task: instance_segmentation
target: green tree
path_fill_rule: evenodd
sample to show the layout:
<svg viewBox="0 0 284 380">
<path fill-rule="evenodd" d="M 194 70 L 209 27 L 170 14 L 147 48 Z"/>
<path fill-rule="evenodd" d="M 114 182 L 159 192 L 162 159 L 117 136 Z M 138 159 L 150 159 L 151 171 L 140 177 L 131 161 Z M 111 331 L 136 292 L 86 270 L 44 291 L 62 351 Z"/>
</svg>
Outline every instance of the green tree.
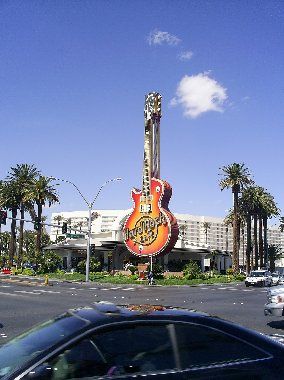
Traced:
<svg viewBox="0 0 284 380">
<path fill-rule="evenodd" d="M 208 236 L 208 231 L 211 227 L 211 223 L 205 221 L 204 223 L 203 221 L 203 227 L 205 235 L 206 240 L 206 244 L 207 246 Z"/>
<path fill-rule="evenodd" d="M 15 218 L 16 218 L 20 203 L 19 188 L 18 184 L 14 181 L 2 181 L 0 184 L 0 208 L 3 209 L 10 210 L 12 215 L 11 228 L 10 242 L 9 247 L 9 266 L 13 266 L 16 249 L 16 222 Z"/>
<path fill-rule="evenodd" d="M 37 220 L 42 221 L 42 216 L 43 207 L 47 203 L 49 207 L 53 204 L 59 201 L 58 196 L 56 190 L 51 183 L 52 179 L 44 176 L 39 176 L 39 178 L 33 181 L 32 185 L 27 190 L 25 197 L 25 201 L 29 202 L 33 202 L 36 206 L 36 214 Z M 36 249 L 39 255 L 41 248 L 42 224 L 37 231 L 36 242 Z"/>
<path fill-rule="evenodd" d="M 182 241 L 185 239 L 185 235 L 187 231 L 188 227 L 186 224 L 180 224 L 179 227 L 179 235 Z"/>
<path fill-rule="evenodd" d="M 249 171 L 244 164 L 234 163 L 233 164 L 221 167 L 221 174 L 223 177 L 219 183 L 221 191 L 225 189 L 231 188 L 233 195 L 233 211 L 234 215 L 233 224 L 233 247 L 232 268 L 235 273 L 239 271 L 239 255 L 238 232 L 238 224 L 239 202 L 239 193 L 245 188 L 253 183 Z"/>
<path fill-rule="evenodd" d="M 41 255 L 37 252 L 36 245 L 36 241 L 37 231 L 31 230 L 25 230 L 24 232 L 23 249 L 23 261 L 25 262 L 29 262 L 37 266 L 40 264 L 41 260 Z M 48 234 L 42 234 L 42 245 L 44 246 L 49 244 L 50 242 L 50 238 Z"/>
<path fill-rule="evenodd" d="M 1 246 L 0 255 L 0 267 L 3 267 L 7 265 L 9 261 L 9 251 L 10 237 L 10 233 L 6 231 L 0 233 L 0 248 Z"/>
<path fill-rule="evenodd" d="M 280 217 L 280 223 L 279 228 L 281 232 L 284 232 L 284 217 Z"/>
<path fill-rule="evenodd" d="M 201 270 L 196 261 L 191 260 L 184 266 L 183 271 L 185 278 L 190 280 L 192 279 L 199 278 L 197 277 L 201 274 Z"/>
<path fill-rule="evenodd" d="M 18 164 L 14 167 L 11 167 L 10 171 L 8 174 L 7 180 L 15 183 L 18 187 L 19 206 L 20 212 L 20 216 L 21 220 L 20 221 L 19 236 L 18 243 L 19 241 L 18 250 L 18 264 L 20 267 L 22 263 L 23 249 L 23 239 L 24 225 L 25 211 L 30 210 L 32 206 L 30 200 L 29 202 L 25 201 L 25 196 L 26 192 L 32 184 L 33 182 L 39 174 L 39 172 L 33 165 L 23 164 Z"/>
<path fill-rule="evenodd" d="M 259 249 L 261 252 L 260 257 L 260 265 L 262 266 L 266 266 L 267 265 L 268 257 L 268 252 L 267 229 L 267 220 L 273 217 L 279 216 L 280 212 L 280 210 L 277 205 L 275 201 L 273 196 L 265 190 L 263 188 L 263 193 L 261 199 L 261 205 L 259 214 L 259 218 L 262 223 L 261 222 L 259 228 L 260 232 L 263 228 L 263 246 L 260 241 L 260 247 L 264 247 Z M 263 248 L 264 250 L 264 258 L 263 255 Z M 261 231 L 260 234 L 261 236 Z"/>
<path fill-rule="evenodd" d="M 273 244 L 268 246 L 268 255 L 270 267 L 271 272 L 274 272 L 275 270 L 275 261 L 283 257 L 283 252 L 280 246 L 278 245 L 273 245 Z"/>
<path fill-rule="evenodd" d="M 99 272 L 102 270 L 102 266 L 101 262 L 96 259 L 97 258 L 91 257 L 90 260 L 90 272 Z M 78 263 L 77 267 L 77 271 L 82 274 L 86 274 L 86 260 L 82 260 Z"/>
<path fill-rule="evenodd" d="M 52 273 L 54 272 L 62 266 L 62 258 L 52 251 L 45 251 L 43 255 L 41 255 L 39 262 L 39 271 L 42 273 Z"/>
</svg>

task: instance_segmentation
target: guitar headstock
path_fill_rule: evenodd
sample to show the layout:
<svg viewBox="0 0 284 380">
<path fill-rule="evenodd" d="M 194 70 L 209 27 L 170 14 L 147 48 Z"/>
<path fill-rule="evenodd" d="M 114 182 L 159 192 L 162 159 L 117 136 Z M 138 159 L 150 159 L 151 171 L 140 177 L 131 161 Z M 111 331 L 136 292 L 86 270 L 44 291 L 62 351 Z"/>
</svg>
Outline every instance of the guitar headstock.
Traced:
<svg viewBox="0 0 284 380">
<path fill-rule="evenodd" d="M 161 118 L 161 101 L 162 97 L 159 93 L 155 92 L 151 92 L 146 95 L 145 98 L 144 117 L 146 122 L 150 120 L 156 120 Z"/>
</svg>

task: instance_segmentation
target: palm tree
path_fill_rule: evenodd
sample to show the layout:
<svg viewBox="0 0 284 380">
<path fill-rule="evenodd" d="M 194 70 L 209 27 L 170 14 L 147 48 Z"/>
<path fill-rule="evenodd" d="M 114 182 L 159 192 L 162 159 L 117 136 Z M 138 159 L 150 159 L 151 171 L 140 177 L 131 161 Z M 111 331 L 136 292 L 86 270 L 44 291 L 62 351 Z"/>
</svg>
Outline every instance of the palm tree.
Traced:
<svg viewBox="0 0 284 380">
<path fill-rule="evenodd" d="M 280 246 L 271 244 L 273 245 L 271 245 L 268 246 L 268 254 L 270 266 L 271 273 L 275 271 L 275 261 L 283 257 L 283 252 Z"/>
<path fill-rule="evenodd" d="M 280 223 L 279 228 L 281 232 L 284 232 L 284 217 L 280 217 Z"/>
<path fill-rule="evenodd" d="M 250 186 L 244 190 L 240 199 L 240 206 L 243 210 L 246 217 L 247 233 L 247 245 L 246 252 L 247 272 L 251 271 L 250 270 L 250 260 L 252 265 L 256 270 L 258 267 L 259 261 L 258 230 L 257 225 L 259 212 L 261 205 L 262 188 L 258 186 Z M 254 260 L 251 256 L 252 248 L 251 229 L 251 225 L 252 217 L 254 222 L 253 225 L 253 238 L 254 256 Z"/>
<path fill-rule="evenodd" d="M 188 228 L 189 227 L 185 224 L 181 224 L 180 226 L 179 224 L 179 234 L 182 241 L 184 241 L 185 235 Z"/>
<path fill-rule="evenodd" d="M 18 184 L 14 181 L 2 181 L 0 187 L 0 207 L 11 211 L 12 216 L 11 227 L 11 232 L 9 250 L 9 266 L 13 266 L 14 259 L 16 248 L 16 222 L 17 212 L 19 208 L 20 203 L 19 188 Z"/>
<path fill-rule="evenodd" d="M 262 263 L 266 266 L 267 266 L 268 256 L 268 252 L 267 231 L 267 220 L 280 214 L 280 209 L 278 208 L 273 196 L 265 190 L 264 189 L 261 200 L 261 205 L 260 214 L 259 216 L 263 223 L 263 237 L 264 259 L 264 263 L 262 259 Z"/>
<path fill-rule="evenodd" d="M 221 191 L 225 189 L 231 188 L 233 195 L 233 211 L 234 215 L 233 224 L 233 249 L 232 265 L 234 273 L 239 271 L 239 255 L 238 232 L 238 221 L 239 201 L 238 194 L 245 188 L 253 183 L 249 171 L 244 164 L 234 163 L 233 164 L 221 167 L 223 178 L 219 183 Z"/>
<path fill-rule="evenodd" d="M 211 223 L 205 221 L 204 223 L 203 221 L 203 227 L 205 235 L 206 240 L 206 244 L 207 246 L 208 236 L 208 231 L 211 227 Z"/>
<path fill-rule="evenodd" d="M 24 200 L 25 194 L 27 190 L 32 184 L 35 179 L 39 174 L 39 172 L 33 165 L 23 164 L 17 164 L 16 167 L 11 167 L 10 171 L 6 180 L 13 181 L 18 184 L 19 193 L 20 209 L 20 216 L 21 220 L 20 221 L 19 236 L 18 259 L 18 265 L 21 266 L 23 254 L 23 239 L 24 223 L 25 211 L 30 210 L 31 206 L 31 202 L 25 202 Z"/>
<path fill-rule="evenodd" d="M 57 221 L 58 225 L 58 228 L 56 230 L 56 241 L 57 243 L 57 238 L 60 226 L 60 222 L 64 219 L 62 215 L 58 214 L 60 215 L 56 215 L 53 220 L 56 221 Z"/>
<path fill-rule="evenodd" d="M 72 218 L 67 218 L 69 219 L 65 219 L 65 221 L 69 226 L 69 232 L 71 235 L 72 231 L 71 226 L 72 222 Z"/>
<path fill-rule="evenodd" d="M 244 227 L 246 224 L 246 219 L 245 214 L 242 208 L 242 205 L 239 199 L 239 206 L 237 218 L 237 235 L 238 249 L 239 251 L 240 244 L 241 228 L 245 228 Z M 226 227 L 227 225 L 226 232 L 226 251 L 228 251 L 228 226 L 229 226 L 233 227 L 234 219 L 234 211 L 231 209 L 229 209 L 229 212 L 226 217 L 225 217 L 223 222 Z"/>
<path fill-rule="evenodd" d="M 29 202 L 30 200 L 35 204 L 37 209 L 36 214 L 36 221 L 42 221 L 42 213 L 44 205 L 47 203 L 49 207 L 53 204 L 59 201 L 56 190 L 51 184 L 52 179 L 44 176 L 39 176 L 39 178 L 33 181 L 33 182 L 29 189 L 27 189 L 26 194 L 24 200 Z M 36 243 L 36 249 L 38 255 L 41 250 L 42 225 L 40 222 L 39 228 L 37 232 Z"/>
</svg>

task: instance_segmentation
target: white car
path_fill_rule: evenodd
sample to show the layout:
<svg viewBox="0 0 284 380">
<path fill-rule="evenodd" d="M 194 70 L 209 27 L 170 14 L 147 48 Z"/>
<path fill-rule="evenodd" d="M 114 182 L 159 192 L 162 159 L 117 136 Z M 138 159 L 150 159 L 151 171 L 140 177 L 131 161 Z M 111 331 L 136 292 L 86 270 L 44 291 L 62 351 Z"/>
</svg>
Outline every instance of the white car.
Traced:
<svg viewBox="0 0 284 380">
<path fill-rule="evenodd" d="M 273 274 L 272 272 L 272 284 L 274 285 L 278 285 L 280 280 L 280 274 L 278 272 L 274 272 Z"/>
<path fill-rule="evenodd" d="M 268 290 L 267 293 L 268 302 L 265 306 L 264 310 L 264 314 L 268 316 L 274 316 L 279 317 L 284 316 L 284 287 L 283 285 L 279 285 Z"/>
<path fill-rule="evenodd" d="M 272 277 L 270 272 L 265 270 L 254 270 L 249 274 L 250 275 L 246 277 L 245 282 L 246 287 L 251 286 L 271 286 L 272 284 Z"/>
<path fill-rule="evenodd" d="M 281 273 L 279 280 L 279 285 L 284 285 L 284 275 L 282 274 Z"/>
</svg>

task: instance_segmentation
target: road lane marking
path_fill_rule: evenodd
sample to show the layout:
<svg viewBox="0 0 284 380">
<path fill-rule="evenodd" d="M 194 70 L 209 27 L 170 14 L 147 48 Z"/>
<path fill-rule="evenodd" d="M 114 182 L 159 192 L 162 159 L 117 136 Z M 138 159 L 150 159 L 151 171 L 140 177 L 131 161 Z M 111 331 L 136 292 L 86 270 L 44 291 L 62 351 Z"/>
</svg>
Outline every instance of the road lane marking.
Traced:
<svg viewBox="0 0 284 380">
<path fill-rule="evenodd" d="M 48 293 L 55 294 L 59 294 L 62 292 L 50 290 L 33 290 L 37 292 Z"/>
<path fill-rule="evenodd" d="M 121 290 L 129 291 L 130 290 L 134 290 L 136 288 L 124 288 Z"/>
<path fill-rule="evenodd" d="M 13 292 L 18 293 L 30 294 L 37 295 L 41 295 L 41 293 L 36 293 L 32 291 L 28 291 L 20 290 L 18 291 L 16 290 Z"/>
<path fill-rule="evenodd" d="M 20 296 L 18 295 L 13 293 L 5 292 L 0 292 L 0 294 L 4 295 L 15 296 Z"/>
</svg>

